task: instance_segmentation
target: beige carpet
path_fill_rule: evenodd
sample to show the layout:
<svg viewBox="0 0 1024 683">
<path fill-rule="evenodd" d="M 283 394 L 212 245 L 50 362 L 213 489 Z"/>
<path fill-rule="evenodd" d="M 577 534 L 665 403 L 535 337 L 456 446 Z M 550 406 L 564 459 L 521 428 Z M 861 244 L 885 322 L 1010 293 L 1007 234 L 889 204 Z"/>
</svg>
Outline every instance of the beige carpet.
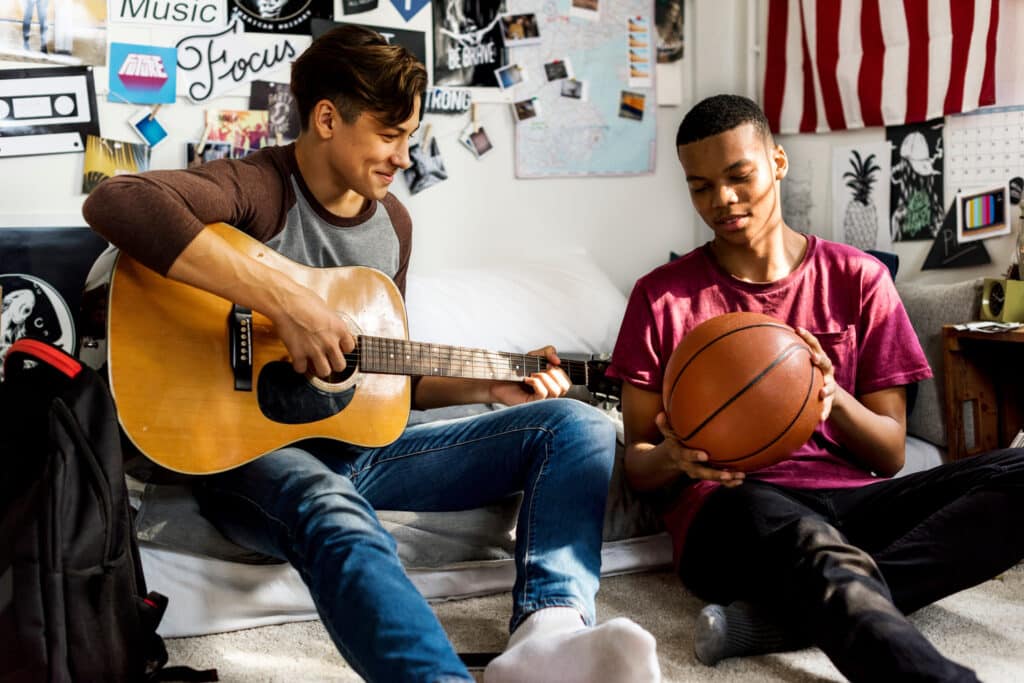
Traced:
<svg viewBox="0 0 1024 683">
<path fill-rule="evenodd" d="M 703 604 L 688 594 L 670 572 L 605 578 L 598 599 L 599 621 L 625 615 L 632 618 L 656 635 L 664 682 L 677 683 L 700 681 L 758 682 L 779 681 L 790 683 L 844 680 L 817 648 L 779 655 L 727 660 L 712 669 L 698 663 L 692 653 L 693 620 Z M 982 681 L 993 683 L 1024 681 L 1024 563 L 994 580 L 948 598 L 913 615 L 912 619 L 944 654 L 976 670 Z M 356 682 L 361 680 L 340 658 L 319 622 L 305 622 L 216 635 L 168 640 L 171 664 L 184 664 L 199 668 L 217 667 L 222 681 L 321 681 Z M 459 651 L 500 650 L 505 641 L 510 595 L 502 594 L 435 605 L 436 611 Z"/>
</svg>

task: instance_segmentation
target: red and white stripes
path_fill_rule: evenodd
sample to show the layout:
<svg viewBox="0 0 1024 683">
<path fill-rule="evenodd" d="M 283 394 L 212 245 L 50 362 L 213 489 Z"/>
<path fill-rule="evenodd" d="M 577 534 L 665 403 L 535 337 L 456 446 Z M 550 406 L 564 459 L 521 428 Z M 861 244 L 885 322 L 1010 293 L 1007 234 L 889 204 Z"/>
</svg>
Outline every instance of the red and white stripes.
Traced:
<svg viewBox="0 0 1024 683">
<path fill-rule="evenodd" d="M 996 36 L 999 22 L 999 0 L 768 0 L 763 106 L 774 133 L 818 132 L 918 122 L 995 103 Z"/>
</svg>

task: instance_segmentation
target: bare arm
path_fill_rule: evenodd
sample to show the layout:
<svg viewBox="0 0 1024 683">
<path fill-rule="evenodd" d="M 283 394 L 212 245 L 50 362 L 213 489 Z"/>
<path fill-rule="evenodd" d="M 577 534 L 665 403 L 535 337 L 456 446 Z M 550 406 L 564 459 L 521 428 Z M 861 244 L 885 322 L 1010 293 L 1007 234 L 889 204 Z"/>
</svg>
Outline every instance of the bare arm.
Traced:
<svg viewBox="0 0 1024 683">
<path fill-rule="evenodd" d="M 343 353 L 354 350 L 355 340 L 345 324 L 317 293 L 295 282 L 285 274 L 238 252 L 212 230 L 203 229 L 174 261 L 167 273 L 168 277 L 199 288 L 264 314 L 273 322 L 292 359 L 293 368 L 298 372 L 309 370 L 322 378 L 345 367 Z"/>
<path fill-rule="evenodd" d="M 884 476 L 894 476 L 905 464 L 906 412 L 906 395 L 904 387 L 893 387 L 861 396 L 859 400 L 841 388 L 837 388 L 830 418 L 830 425 L 834 427 L 841 443 L 847 448 L 870 470 Z"/>
<path fill-rule="evenodd" d="M 741 485 L 744 477 L 743 473 L 716 469 L 701 464 L 707 460 L 707 453 L 687 448 L 680 443 L 669 427 L 662 406 L 662 399 L 659 393 L 642 390 L 626 382 L 623 386 L 622 401 L 625 438 L 625 471 L 630 485 L 637 490 L 652 490 L 668 484 L 685 474 L 691 478 L 717 481 L 727 486 Z"/>
</svg>

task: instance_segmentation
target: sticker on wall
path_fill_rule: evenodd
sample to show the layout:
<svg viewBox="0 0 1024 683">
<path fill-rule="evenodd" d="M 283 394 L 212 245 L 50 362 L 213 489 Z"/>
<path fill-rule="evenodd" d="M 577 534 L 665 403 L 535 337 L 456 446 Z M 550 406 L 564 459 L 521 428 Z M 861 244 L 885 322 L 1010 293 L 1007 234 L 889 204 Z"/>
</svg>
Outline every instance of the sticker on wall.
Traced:
<svg viewBox="0 0 1024 683">
<path fill-rule="evenodd" d="M 149 170 L 150 158 L 150 147 L 143 143 L 134 143 L 115 140 L 90 135 L 87 140 L 83 173 L 82 194 L 88 194 L 105 180 L 118 175 L 139 173 Z"/>
<path fill-rule="evenodd" d="M 392 4 L 402 17 L 407 22 L 421 10 L 430 3 L 430 0 L 391 0 Z"/>
<path fill-rule="evenodd" d="M 110 43 L 109 92 L 108 101 L 141 104 L 173 103 L 176 97 L 177 49 L 170 48 L 122 43 Z"/>
<path fill-rule="evenodd" d="M 0 296 L 2 300 L 2 313 L 0 317 L 0 367 L 10 345 L 22 337 L 34 338 L 51 343 L 73 355 L 76 350 L 75 322 L 80 307 L 82 286 L 95 259 L 107 246 L 107 242 L 91 230 L 84 228 L 7 228 L 0 231 Z"/>
<path fill-rule="evenodd" d="M 468 110 L 473 102 L 472 91 L 467 88 L 456 88 L 434 87 L 427 90 L 425 97 L 424 112 L 430 114 L 455 114 L 462 113 Z"/>
<path fill-rule="evenodd" d="M 243 32 L 242 22 L 236 18 L 225 30 L 213 34 L 189 36 L 180 40 L 176 45 L 179 76 L 186 84 L 186 94 L 193 103 L 199 103 L 224 94 L 240 86 L 285 66 L 301 52 L 298 41 L 284 37 L 276 38 L 272 43 L 256 45 Z"/>
<path fill-rule="evenodd" d="M 271 144 L 281 145 L 296 139 L 300 133 L 301 125 L 297 104 L 288 83 L 279 83 L 263 81 L 254 81 L 251 86 L 249 106 L 250 110 L 264 110 L 268 112 L 268 129 Z"/>
<path fill-rule="evenodd" d="M 85 152 L 86 136 L 99 134 L 93 71 L 91 67 L 52 68 L 0 70 L 0 157 Z"/>
<path fill-rule="evenodd" d="M 227 22 L 226 6 L 219 0 L 175 0 L 171 2 L 159 0 L 108 0 L 109 23 L 146 24 L 161 25 L 165 27 L 204 27 L 214 29 L 223 28 Z"/>
<path fill-rule="evenodd" d="M 236 16 L 243 24 L 246 32 L 285 33 L 309 35 L 311 31 L 310 21 L 315 18 L 333 18 L 333 0 L 228 0 L 228 12 L 233 21 Z"/>
</svg>

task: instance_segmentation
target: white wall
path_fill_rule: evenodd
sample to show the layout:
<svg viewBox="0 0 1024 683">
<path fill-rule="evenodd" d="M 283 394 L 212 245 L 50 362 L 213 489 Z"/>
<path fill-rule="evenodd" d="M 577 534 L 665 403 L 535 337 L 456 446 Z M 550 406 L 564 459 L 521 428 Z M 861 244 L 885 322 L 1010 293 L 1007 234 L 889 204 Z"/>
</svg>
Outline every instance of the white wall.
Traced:
<svg viewBox="0 0 1024 683">
<path fill-rule="evenodd" d="M 675 128 L 692 99 L 694 54 L 693 0 L 686 0 L 687 32 L 683 83 L 684 107 L 657 108 L 658 143 L 655 174 L 635 177 L 519 180 L 514 177 L 513 120 L 507 104 L 480 104 L 478 114 L 496 149 L 479 162 L 456 140 L 469 116 L 427 116 L 440 145 L 450 179 L 411 197 L 402 178 L 392 188 L 411 210 L 415 225 L 412 270 L 420 272 L 490 260 L 518 260 L 537 252 L 564 253 L 586 249 L 624 292 L 629 290 L 636 278 L 667 259 L 669 250 L 683 251 L 693 247 L 693 217 L 674 150 Z M 0 227 L 84 224 L 80 214 L 83 155 L 70 154 L 0 159 Z M 173 137 L 154 150 L 152 168 L 183 168 L 185 143 L 201 136 L 204 108 L 247 109 L 248 91 L 245 87 L 239 93 L 194 106 L 180 95 L 176 104 L 163 106 L 158 116 Z M 95 69 L 102 135 L 116 139 L 135 140 L 134 135 L 125 122 L 136 106 L 107 102 L 107 68 Z M 107 32 L 109 41 L 171 45 L 186 34 L 157 29 L 112 25 Z M 376 11 L 354 16 L 352 21 L 429 31 L 431 9 L 425 8 L 406 26 L 389 2 L 383 0 Z M 263 80 L 288 81 L 287 70 L 281 69 Z M 6 63 L 3 67 L 21 67 L 25 64 Z"/>
<path fill-rule="evenodd" d="M 686 0 L 686 43 L 683 76 L 683 106 L 657 108 L 658 145 L 655 174 L 635 177 L 522 180 L 514 178 L 513 120 L 506 104 L 480 104 L 479 117 L 495 145 L 495 150 L 479 162 L 455 140 L 468 117 L 429 116 L 449 173 L 449 180 L 411 197 L 400 179 L 393 190 L 408 205 L 416 225 L 412 269 L 419 272 L 489 261 L 527 259 L 531 253 L 568 253 L 585 248 L 625 293 L 637 277 L 666 260 L 669 250 L 685 251 L 707 240 L 711 234 L 692 211 L 675 154 L 674 132 L 685 110 L 699 98 L 727 91 L 756 96 L 758 44 L 756 13 L 764 11 L 763 4 L 739 0 Z M 0 226 L 80 225 L 82 154 L 0 159 Z M 880 128 L 844 133 L 780 137 L 795 168 L 812 165 L 812 222 L 821 236 L 832 238 L 830 197 L 831 147 L 884 138 Z M 930 242 L 901 243 L 895 247 L 902 260 L 900 280 L 947 281 L 1002 273 L 1008 264 L 1012 237 L 987 241 L 994 263 L 981 268 L 920 271 Z M 184 164 L 184 141 L 198 138 L 202 130 L 202 108 L 180 98 L 175 105 L 161 109 L 160 118 L 175 139 L 154 150 L 153 168 L 181 168 Z M 96 69 L 102 133 L 109 138 L 134 139 L 125 122 L 134 106 L 105 102 L 107 69 Z M 180 36 L 162 36 L 160 31 L 115 26 L 108 31 L 110 41 L 173 44 Z M 356 17 L 368 24 L 405 26 L 388 1 L 380 9 Z M 1022 22 L 1024 9 L 1012 0 L 1004 0 L 1003 27 Z M 225 97 L 206 105 L 212 108 L 246 108 L 248 99 L 245 88 L 240 96 Z M 425 8 L 406 27 L 429 31 L 430 10 Z M 281 70 L 266 79 L 287 81 L 287 70 Z M 1004 77 L 1014 84 L 1023 67 Z M 1000 50 L 1008 43 L 1000 32 Z"/>
</svg>

